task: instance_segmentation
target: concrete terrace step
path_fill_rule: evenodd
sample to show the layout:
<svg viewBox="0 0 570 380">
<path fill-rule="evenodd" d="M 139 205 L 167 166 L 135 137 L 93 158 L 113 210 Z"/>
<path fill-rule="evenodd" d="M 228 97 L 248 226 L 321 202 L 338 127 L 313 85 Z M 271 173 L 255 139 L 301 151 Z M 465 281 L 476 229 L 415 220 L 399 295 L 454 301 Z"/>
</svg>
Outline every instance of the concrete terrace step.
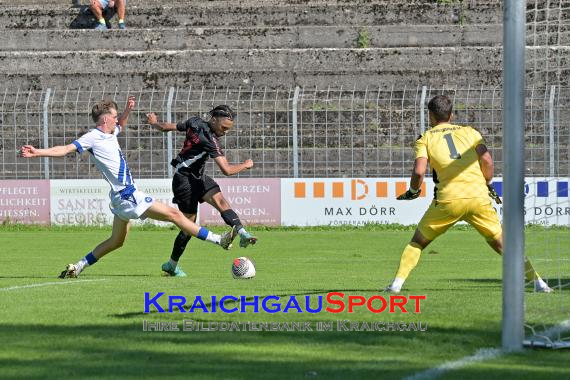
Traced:
<svg viewBox="0 0 570 380">
<path fill-rule="evenodd" d="M 14 30 L 9 33 L 0 33 L 0 51 L 89 51 L 98 49 L 128 51 L 206 49 L 264 49 L 287 48 L 344 48 L 359 47 L 358 36 L 365 36 L 368 41 L 359 43 L 365 47 L 395 47 L 480 46 L 500 46 L 502 39 L 502 26 L 498 24 L 479 24 L 466 26 L 452 25 L 412 25 L 404 29 L 398 25 L 374 26 L 305 26 L 283 27 L 254 27 L 180 28 L 111 30 L 106 32 L 90 30 Z"/>
<path fill-rule="evenodd" d="M 0 52 L 0 81 L 8 88 L 37 88 L 68 86 L 72 88 L 96 86 L 100 87 L 117 85 L 123 88 L 164 88 L 168 86 L 220 86 L 236 87 L 244 85 L 266 86 L 270 88 L 289 88 L 298 85 L 303 87 L 352 86 L 356 84 L 389 84 L 400 85 L 414 83 L 450 83 L 493 86 L 501 81 L 501 49 L 497 47 L 445 47 L 439 48 L 308 49 L 224 49 L 116 52 L 106 51 L 12 52 Z"/>
<path fill-rule="evenodd" d="M 182 5 L 191 6 L 202 5 L 206 2 L 212 6 L 220 8 L 238 4 L 243 5 L 271 6 L 284 4 L 281 0 L 176 0 L 128 0 L 128 5 L 137 7 L 146 6 L 163 6 Z M 334 0 L 288 0 L 286 4 L 312 6 L 318 5 L 367 4 L 374 3 L 383 4 L 412 4 L 435 3 L 442 3 L 439 5 L 451 5 L 445 3 L 446 0 L 441 1 L 437 0 Z M 37 6 L 40 4 L 45 5 L 65 7 L 73 7 L 84 6 L 88 4 L 90 0 L 0 0 L 0 5 L 9 6 L 28 6 L 33 5 Z M 496 5 L 501 6 L 503 0 L 452 0 L 447 3 L 455 3 L 464 2 L 464 5 L 470 7 L 480 5 Z"/>
<path fill-rule="evenodd" d="M 173 0 L 161 2 L 153 1 L 129 2 L 126 20 L 129 27 L 158 29 L 166 27 L 261 26 L 328 25 L 387 25 L 400 24 L 407 29 L 407 25 L 422 24 L 444 25 L 454 24 L 466 25 L 473 24 L 500 24 L 502 20 L 501 0 L 486 0 L 440 3 L 433 1 L 404 0 L 348 1 L 344 2 L 334 1 L 283 2 L 273 1 L 196 1 L 181 3 Z M 52 29 L 89 28 L 93 26 L 94 19 L 91 14 L 85 14 L 86 6 L 75 7 L 51 0 L 48 4 L 28 4 L 16 6 L 11 2 L 0 9 L 0 29 Z"/>
</svg>

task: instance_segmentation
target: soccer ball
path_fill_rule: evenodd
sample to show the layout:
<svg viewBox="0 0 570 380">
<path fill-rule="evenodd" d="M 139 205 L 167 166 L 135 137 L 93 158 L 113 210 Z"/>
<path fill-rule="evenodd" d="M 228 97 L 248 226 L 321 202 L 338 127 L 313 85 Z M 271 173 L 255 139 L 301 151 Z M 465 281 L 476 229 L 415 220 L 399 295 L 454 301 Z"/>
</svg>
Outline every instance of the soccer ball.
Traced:
<svg viewBox="0 0 570 380">
<path fill-rule="evenodd" d="M 234 259 L 232 265 L 232 275 L 234 279 L 250 279 L 256 276 L 256 272 L 255 265 L 251 259 L 247 257 L 240 257 Z"/>
</svg>

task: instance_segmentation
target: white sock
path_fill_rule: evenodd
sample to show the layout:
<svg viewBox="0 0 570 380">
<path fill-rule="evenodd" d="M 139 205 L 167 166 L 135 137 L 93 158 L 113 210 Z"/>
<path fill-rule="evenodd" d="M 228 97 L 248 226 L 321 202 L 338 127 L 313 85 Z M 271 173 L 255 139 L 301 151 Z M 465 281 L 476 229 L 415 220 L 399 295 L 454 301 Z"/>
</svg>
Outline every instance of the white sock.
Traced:
<svg viewBox="0 0 570 380">
<path fill-rule="evenodd" d="M 208 231 L 208 234 L 205 240 L 219 245 L 221 240 L 221 236 L 210 231 Z"/>
<path fill-rule="evenodd" d="M 548 287 L 548 286 L 545 281 L 541 278 L 540 277 L 536 280 L 535 281 L 535 288 L 538 289 L 543 289 Z"/>
<path fill-rule="evenodd" d="M 242 236 L 248 237 L 249 233 L 245 230 L 246 229 L 242 227 L 242 228 L 239 229 L 238 232 L 239 235 Z"/>
<path fill-rule="evenodd" d="M 77 274 L 78 274 L 83 271 L 84 268 L 88 266 L 89 266 L 89 264 L 85 258 L 83 258 L 79 260 L 75 265 L 77 269 Z"/>
<path fill-rule="evenodd" d="M 395 278 L 392 283 L 391 288 L 394 290 L 400 291 L 403 285 L 405 280 L 400 278 Z"/>
</svg>

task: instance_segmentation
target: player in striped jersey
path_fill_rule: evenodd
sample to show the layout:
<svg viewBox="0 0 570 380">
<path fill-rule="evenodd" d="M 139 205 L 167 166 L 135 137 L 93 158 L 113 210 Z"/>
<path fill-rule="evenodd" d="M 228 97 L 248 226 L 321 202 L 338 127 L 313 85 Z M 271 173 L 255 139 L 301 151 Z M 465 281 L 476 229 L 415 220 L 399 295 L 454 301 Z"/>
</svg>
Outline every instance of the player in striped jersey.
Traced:
<svg viewBox="0 0 570 380">
<path fill-rule="evenodd" d="M 112 234 L 110 238 L 97 245 L 93 250 L 75 264 L 69 264 L 59 277 L 63 278 L 76 277 L 88 266 L 94 264 L 106 254 L 122 246 L 130 227 L 130 220 L 150 218 L 156 220 L 172 222 L 188 234 L 219 245 L 225 249 L 229 249 L 237 233 L 234 229 L 222 236 L 213 233 L 189 220 L 178 210 L 155 200 L 138 189 L 133 179 L 126 161 L 118 142 L 117 137 L 127 122 L 130 111 L 135 107 L 135 97 L 129 97 L 126 108 L 122 114 L 118 116 L 116 102 L 109 100 L 102 100 L 93 106 L 91 116 L 96 124 L 95 128 L 68 145 L 39 149 L 27 144 L 21 148 L 21 154 L 23 158 L 42 157 L 60 157 L 73 152 L 81 153 L 85 151 L 89 152 L 96 166 L 110 186 L 110 208 L 114 215 Z"/>
</svg>

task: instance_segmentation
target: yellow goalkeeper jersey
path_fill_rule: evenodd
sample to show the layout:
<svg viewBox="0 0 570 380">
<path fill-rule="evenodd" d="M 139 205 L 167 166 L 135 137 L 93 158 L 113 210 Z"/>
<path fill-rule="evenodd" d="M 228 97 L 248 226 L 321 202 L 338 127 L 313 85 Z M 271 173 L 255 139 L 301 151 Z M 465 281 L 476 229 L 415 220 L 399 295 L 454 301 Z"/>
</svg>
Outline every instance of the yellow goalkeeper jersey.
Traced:
<svg viewBox="0 0 570 380">
<path fill-rule="evenodd" d="M 435 185 L 434 198 L 441 201 L 448 200 L 470 198 L 488 198 L 488 191 L 485 179 L 481 170 L 477 153 L 475 147 L 484 143 L 481 134 L 470 126 L 462 126 L 450 124 L 441 124 L 426 131 L 415 143 L 415 152 L 416 158 L 423 157 L 427 158 L 432 170 L 433 180 Z"/>
</svg>

